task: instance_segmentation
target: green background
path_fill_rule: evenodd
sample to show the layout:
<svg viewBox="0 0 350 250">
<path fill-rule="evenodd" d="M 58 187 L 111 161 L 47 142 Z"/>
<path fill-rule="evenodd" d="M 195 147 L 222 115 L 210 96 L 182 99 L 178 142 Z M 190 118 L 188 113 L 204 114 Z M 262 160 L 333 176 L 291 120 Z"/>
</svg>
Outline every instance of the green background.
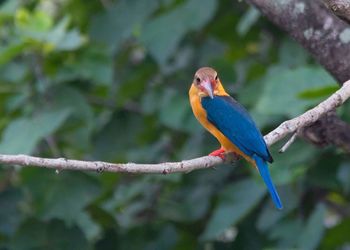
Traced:
<svg viewBox="0 0 350 250">
<path fill-rule="evenodd" d="M 259 14 L 257 10 L 240 1 L 199 0 L 101 1 L 58 0 L 54 1 L 36 0 L 0 0 L 0 154 L 28 154 L 45 157 L 64 157 L 72 159 L 147 163 L 184 160 L 205 155 L 220 146 L 196 121 L 189 106 L 187 93 L 196 69 L 202 66 L 211 66 L 216 69 L 228 92 L 240 101 L 248 109 L 262 131 L 266 134 L 285 120 L 297 116 L 324 99 L 338 88 L 335 80 L 298 45 Z M 340 149 L 332 148 L 319 149 L 299 139 L 283 154 L 277 154 L 283 142 L 276 143 L 271 149 L 275 161 L 271 166 L 271 173 L 284 205 L 282 212 L 275 209 L 256 170 L 242 160 L 237 163 L 185 174 L 157 175 L 140 175 L 63 171 L 57 173 L 51 170 L 13 166 L 0 166 L 0 249 L 102 249 L 342 249 L 350 244 L 349 232 L 350 168 L 349 158 Z M 349 104 L 338 110 L 342 118 L 349 121 Z"/>
</svg>

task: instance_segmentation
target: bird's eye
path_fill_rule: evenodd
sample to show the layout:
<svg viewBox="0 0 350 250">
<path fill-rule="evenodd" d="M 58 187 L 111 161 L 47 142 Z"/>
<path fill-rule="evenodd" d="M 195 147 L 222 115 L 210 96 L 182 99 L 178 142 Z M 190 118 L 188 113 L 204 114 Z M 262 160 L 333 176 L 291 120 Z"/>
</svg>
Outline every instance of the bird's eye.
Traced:
<svg viewBox="0 0 350 250">
<path fill-rule="evenodd" d="M 199 84 L 201 80 L 199 79 L 201 78 L 197 77 L 196 80 L 197 83 Z"/>
<path fill-rule="evenodd" d="M 216 74 L 215 80 L 218 80 L 218 76 Z"/>
</svg>

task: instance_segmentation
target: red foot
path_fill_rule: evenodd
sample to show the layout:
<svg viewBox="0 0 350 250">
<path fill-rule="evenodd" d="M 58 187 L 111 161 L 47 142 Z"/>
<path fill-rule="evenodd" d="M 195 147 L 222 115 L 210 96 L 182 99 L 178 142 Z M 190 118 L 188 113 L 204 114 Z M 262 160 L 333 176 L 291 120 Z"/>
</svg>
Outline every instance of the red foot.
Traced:
<svg viewBox="0 0 350 250">
<path fill-rule="evenodd" d="M 225 149 L 221 147 L 221 148 L 214 151 L 209 154 L 209 156 L 214 156 L 219 157 L 224 160 L 225 160 Z"/>
<path fill-rule="evenodd" d="M 233 156 L 233 161 L 237 161 L 241 159 L 241 156 L 238 154 L 234 152 L 231 152 L 232 158 Z"/>
</svg>

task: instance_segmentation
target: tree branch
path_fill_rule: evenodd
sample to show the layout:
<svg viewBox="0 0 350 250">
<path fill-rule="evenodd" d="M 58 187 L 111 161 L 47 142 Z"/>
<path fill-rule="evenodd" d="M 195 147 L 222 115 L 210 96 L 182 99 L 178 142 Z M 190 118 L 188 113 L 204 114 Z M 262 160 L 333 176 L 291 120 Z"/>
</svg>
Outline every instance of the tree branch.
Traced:
<svg viewBox="0 0 350 250">
<path fill-rule="evenodd" d="M 329 145 L 333 145 L 342 148 L 345 152 L 350 153 L 350 125 L 338 118 L 335 110 L 329 112 L 320 119 L 314 123 L 298 131 L 298 135 L 302 137 L 311 143 L 318 146 L 323 147 Z"/>
<path fill-rule="evenodd" d="M 323 1 L 328 9 L 330 9 L 335 15 L 348 22 L 349 24 L 350 22 L 350 0 L 323 0 Z"/>
<path fill-rule="evenodd" d="M 264 137 L 267 144 L 271 145 L 285 137 L 288 134 L 293 133 L 299 129 L 303 128 L 315 122 L 328 112 L 331 111 L 340 106 L 349 98 L 350 94 L 350 80 L 346 81 L 342 87 L 328 98 L 315 107 L 309 110 L 303 114 L 293 119 L 284 122 L 278 127 Z"/>
<path fill-rule="evenodd" d="M 35 157 L 26 155 L 0 155 L 0 163 L 7 164 L 25 166 L 33 166 L 59 170 L 78 170 L 102 172 L 107 172 L 142 173 L 153 173 L 164 174 L 185 172 L 189 172 L 196 169 L 200 169 L 209 168 L 223 162 L 220 157 L 207 156 L 179 162 L 169 162 L 154 164 L 121 163 L 112 163 L 97 161 L 84 161 L 61 158 L 56 159 Z"/>
<path fill-rule="evenodd" d="M 285 144 L 279 151 L 279 153 L 283 153 L 288 149 L 291 144 L 293 144 L 297 137 L 298 133 L 298 131 L 294 132 L 293 134 Z"/>
<path fill-rule="evenodd" d="M 73 160 L 62 158 L 55 159 L 35 157 L 26 155 L 0 155 L 0 163 L 5 164 L 25 166 L 34 166 L 58 170 L 80 170 L 104 172 L 147 173 L 155 173 L 164 174 L 185 172 L 186 173 L 198 169 L 209 168 L 224 162 L 220 157 L 206 156 L 190 160 L 186 160 L 179 162 L 170 162 L 155 164 L 117 163 L 110 163 L 98 161 L 87 161 Z M 328 112 L 342 105 L 350 96 L 350 80 L 348 80 L 341 88 L 324 101 L 314 108 L 295 118 L 284 122 L 274 130 L 267 134 L 264 138 L 269 147 L 289 134 L 294 133 L 298 130 L 316 121 Z"/>
<path fill-rule="evenodd" d="M 350 78 L 350 39 L 348 35 L 350 31 L 348 25 L 330 12 L 320 0 L 290 0 L 286 1 L 278 0 L 245 0 L 255 6 L 272 22 L 279 27 L 284 30 L 301 45 L 310 52 L 312 56 L 332 74 L 340 83 L 344 82 Z"/>
<path fill-rule="evenodd" d="M 350 29 L 349 25 L 330 12 L 324 5 L 321 0 L 290 0 L 286 1 L 278 0 L 245 0 L 258 8 L 273 24 L 284 30 L 301 45 L 323 66 L 327 69 L 340 84 L 350 78 Z M 340 147 L 345 151 L 350 152 L 350 125 L 344 122 L 333 112 L 324 116 L 315 123 L 308 126 L 298 131 L 298 135 L 310 142 L 318 146 L 334 145 Z M 341 0 L 322 0 L 330 2 L 340 2 Z M 350 0 L 342 0 L 347 2 Z"/>
</svg>

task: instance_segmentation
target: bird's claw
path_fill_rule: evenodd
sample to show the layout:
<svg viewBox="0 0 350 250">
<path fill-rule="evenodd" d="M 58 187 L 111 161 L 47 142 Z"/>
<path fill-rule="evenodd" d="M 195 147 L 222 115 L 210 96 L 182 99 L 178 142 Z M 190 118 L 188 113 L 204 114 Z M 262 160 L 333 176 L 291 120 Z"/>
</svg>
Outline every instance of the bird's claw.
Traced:
<svg viewBox="0 0 350 250">
<path fill-rule="evenodd" d="M 231 152 L 230 154 L 232 158 L 233 163 L 235 161 L 237 161 L 241 159 L 241 156 L 238 154 L 234 152 Z"/>
<path fill-rule="evenodd" d="M 223 148 L 219 148 L 221 149 L 218 149 L 210 153 L 209 156 L 212 156 L 219 157 L 223 160 L 225 160 L 225 149 Z"/>
</svg>

